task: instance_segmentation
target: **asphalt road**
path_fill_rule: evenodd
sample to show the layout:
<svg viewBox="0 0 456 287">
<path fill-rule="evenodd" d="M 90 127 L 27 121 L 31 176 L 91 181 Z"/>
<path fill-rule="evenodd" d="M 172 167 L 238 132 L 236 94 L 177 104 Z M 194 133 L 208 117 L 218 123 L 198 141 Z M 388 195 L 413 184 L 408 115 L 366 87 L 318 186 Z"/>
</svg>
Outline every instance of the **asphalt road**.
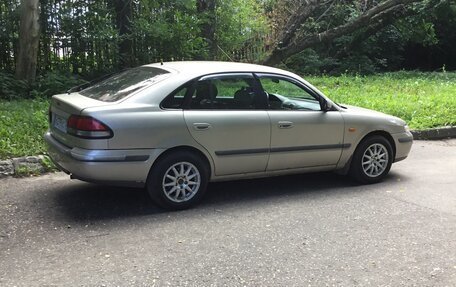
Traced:
<svg viewBox="0 0 456 287">
<path fill-rule="evenodd" d="M 60 173 L 33 178 L 0 180 L 0 286 L 240 286 L 456 286 L 456 140 L 432 142 L 416 141 L 409 159 L 394 165 L 389 177 L 383 183 L 367 186 L 356 185 L 347 178 L 330 173 L 324 173 L 211 184 L 207 195 L 201 205 L 193 209 L 180 212 L 164 212 L 153 205 L 143 190 L 99 186 L 71 180 L 65 175 Z"/>
</svg>

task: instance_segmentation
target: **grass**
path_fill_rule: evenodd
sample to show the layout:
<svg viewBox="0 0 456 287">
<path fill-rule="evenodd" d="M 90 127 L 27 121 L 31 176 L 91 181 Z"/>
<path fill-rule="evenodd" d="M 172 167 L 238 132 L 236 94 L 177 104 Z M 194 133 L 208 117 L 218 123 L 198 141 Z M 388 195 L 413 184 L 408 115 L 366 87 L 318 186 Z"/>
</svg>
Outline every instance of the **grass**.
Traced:
<svg viewBox="0 0 456 287">
<path fill-rule="evenodd" d="M 456 73 L 428 73 L 406 72 L 394 72 L 365 77 L 360 76 L 320 77 L 306 77 L 306 79 L 335 101 L 339 103 L 360 106 L 400 117 L 406 121 L 411 129 L 422 129 L 452 125 L 456 125 Z"/>
<path fill-rule="evenodd" d="M 413 129 L 423 129 L 451 125 L 456 125 L 456 73 L 428 73 L 406 72 L 396 72 L 364 77 L 343 75 L 338 77 L 322 76 L 304 77 L 336 102 L 360 106 L 380 111 L 400 117 L 408 122 L 409 126 Z M 45 150 L 43 135 L 48 126 L 47 119 L 49 100 L 45 99 L 37 99 L 35 100 L 20 100 L 10 101 L 0 100 L 0 159 L 29 155 L 44 154 Z"/>
<path fill-rule="evenodd" d="M 43 135 L 48 126 L 48 117 L 47 113 L 49 105 L 48 100 L 20 100 L 10 101 L 0 100 L 0 159 L 21 156 L 42 154 L 46 151 L 43 139 Z"/>
</svg>

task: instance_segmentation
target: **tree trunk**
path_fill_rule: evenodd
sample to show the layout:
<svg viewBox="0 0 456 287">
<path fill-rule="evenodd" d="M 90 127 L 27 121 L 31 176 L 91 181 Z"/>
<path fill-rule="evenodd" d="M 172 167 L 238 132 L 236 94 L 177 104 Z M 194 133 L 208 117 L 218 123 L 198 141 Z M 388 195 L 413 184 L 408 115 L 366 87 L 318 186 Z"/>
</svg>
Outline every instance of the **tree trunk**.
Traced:
<svg viewBox="0 0 456 287">
<path fill-rule="evenodd" d="M 132 28 L 132 21 L 133 13 L 132 0 L 113 0 L 116 14 L 116 25 L 119 32 L 119 36 L 120 40 L 118 45 L 119 53 L 119 67 L 120 69 L 131 67 L 133 64 L 133 53 Z"/>
<path fill-rule="evenodd" d="M 16 68 L 16 78 L 20 80 L 25 80 L 30 83 L 34 82 L 36 75 L 38 50 L 39 46 L 39 0 L 21 0 L 20 13 L 19 47 L 18 58 Z"/>
<path fill-rule="evenodd" d="M 208 58 L 213 61 L 216 57 L 217 51 L 217 45 L 215 36 L 216 22 L 216 13 L 215 15 L 216 0 L 197 0 L 197 11 L 202 17 L 202 21 L 200 27 L 201 31 L 201 35 L 207 44 L 208 52 Z"/>
<path fill-rule="evenodd" d="M 398 12 L 398 9 L 404 8 L 406 4 L 408 4 L 421 1 L 422 0 L 388 0 L 378 4 L 365 12 L 353 20 L 344 24 L 327 30 L 320 33 L 315 33 L 311 35 L 306 35 L 304 36 L 297 33 L 300 31 L 293 31 L 293 35 L 286 34 L 286 41 L 282 41 L 286 46 L 277 45 L 263 63 L 267 65 L 274 65 L 280 63 L 280 61 L 300 52 L 305 49 L 312 47 L 321 43 L 326 43 L 345 35 L 349 34 L 364 28 L 369 27 L 387 18 L 392 14 Z M 300 17 L 296 24 L 304 23 L 305 18 Z"/>
</svg>

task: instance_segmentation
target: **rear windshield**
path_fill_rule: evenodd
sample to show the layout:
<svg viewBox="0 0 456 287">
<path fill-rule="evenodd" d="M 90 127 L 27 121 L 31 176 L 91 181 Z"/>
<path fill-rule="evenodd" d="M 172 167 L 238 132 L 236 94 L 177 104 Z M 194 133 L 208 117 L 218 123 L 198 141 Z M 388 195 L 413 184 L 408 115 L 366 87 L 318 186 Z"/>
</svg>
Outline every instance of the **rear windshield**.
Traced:
<svg viewBox="0 0 456 287">
<path fill-rule="evenodd" d="M 137 67 L 120 72 L 90 86 L 79 92 L 84 96 L 102 101 L 109 102 L 117 101 L 140 89 L 151 85 L 168 76 L 169 72 L 155 67 Z"/>
</svg>

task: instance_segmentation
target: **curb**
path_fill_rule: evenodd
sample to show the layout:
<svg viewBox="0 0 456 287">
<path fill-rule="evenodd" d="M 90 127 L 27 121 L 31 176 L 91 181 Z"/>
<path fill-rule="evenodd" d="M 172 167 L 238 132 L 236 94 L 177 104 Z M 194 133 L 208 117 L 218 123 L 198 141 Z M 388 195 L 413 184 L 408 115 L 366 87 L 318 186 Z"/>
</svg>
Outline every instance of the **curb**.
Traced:
<svg viewBox="0 0 456 287">
<path fill-rule="evenodd" d="M 56 168 L 47 155 L 40 155 L 36 156 L 31 156 L 21 157 L 3 160 L 0 160 L 0 179 L 6 177 L 12 176 L 19 177 L 35 175 L 39 175 L 57 170 Z M 411 130 L 414 140 L 438 140 L 450 138 L 456 138 L 456 127 L 454 126 L 423 130 Z"/>
<path fill-rule="evenodd" d="M 35 175 L 39 175 L 56 170 L 55 166 L 53 164 L 50 159 L 47 155 L 40 155 L 36 156 L 31 156 L 21 157 L 3 160 L 0 160 L 0 179 L 5 177 L 12 176 L 19 177 Z"/>
<path fill-rule="evenodd" d="M 413 136 L 414 140 L 438 140 L 452 138 L 456 138 L 456 127 L 454 126 L 449 126 L 445 127 L 432 129 L 420 130 L 412 130 L 411 132 Z"/>
</svg>

